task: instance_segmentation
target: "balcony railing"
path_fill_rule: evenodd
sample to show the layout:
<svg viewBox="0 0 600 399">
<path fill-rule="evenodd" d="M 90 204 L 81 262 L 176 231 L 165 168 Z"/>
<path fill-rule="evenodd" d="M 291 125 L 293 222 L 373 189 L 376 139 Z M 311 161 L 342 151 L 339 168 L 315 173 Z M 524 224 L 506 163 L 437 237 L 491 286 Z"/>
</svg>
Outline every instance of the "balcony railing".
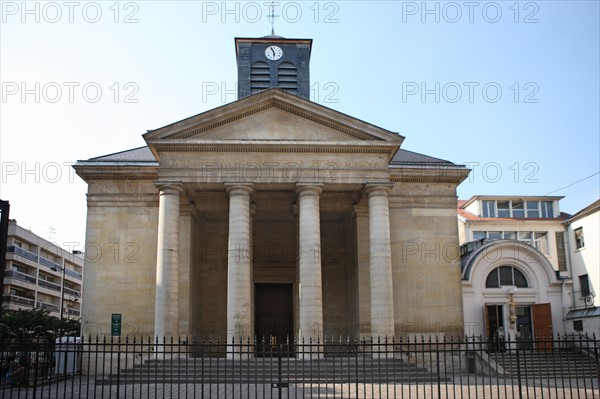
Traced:
<svg viewBox="0 0 600 399">
<path fill-rule="evenodd" d="M 6 276 L 4 277 L 12 278 L 18 280 L 24 281 L 33 284 L 37 283 L 36 282 L 36 278 L 27 274 L 12 270 L 13 271 L 5 271 L 4 275 Z"/>
<path fill-rule="evenodd" d="M 64 290 L 64 294 L 68 296 L 75 297 L 80 297 L 82 292 L 75 290 L 65 287 Z"/>
<path fill-rule="evenodd" d="M 61 290 L 61 286 L 58 284 L 53 283 L 42 279 L 40 279 L 38 284 L 39 284 L 40 287 L 48 288 L 49 289 L 60 292 Z"/>
<path fill-rule="evenodd" d="M 82 279 L 82 274 L 75 271 L 71 269 L 67 268 L 65 270 L 65 274 L 69 276 L 77 279 L 80 280 Z"/>
<path fill-rule="evenodd" d="M 576 309 L 580 308 L 593 307 L 594 305 L 595 293 L 590 291 L 575 291 L 570 293 L 571 309 Z"/>
<path fill-rule="evenodd" d="M 50 260 L 40 256 L 39 258 L 39 262 L 40 264 L 45 266 L 48 267 L 54 271 L 59 271 L 61 270 L 63 266 Z"/>
<path fill-rule="evenodd" d="M 37 254 L 30 251 L 24 249 L 15 245 L 9 245 L 7 248 L 7 252 L 12 253 L 14 253 L 27 259 L 37 262 L 38 258 Z"/>
<path fill-rule="evenodd" d="M 76 309 L 68 308 L 67 307 L 66 311 L 69 316 L 78 316 L 80 315 L 80 311 Z"/>
<path fill-rule="evenodd" d="M 40 308 L 48 310 L 52 312 L 59 312 L 60 308 L 58 305 L 51 304 L 39 301 L 37 303 L 37 307 Z"/>
<path fill-rule="evenodd" d="M 7 252 L 14 253 L 27 259 L 31 260 L 49 268 L 56 272 L 57 271 L 62 271 L 63 266 L 62 265 L 51 260 L 38 255 L 34 253 L 17 246 L 13 245 L 9 245 L 7 248 Z M 67 268 L 64 269 L 65 275 L 67 275 L 78 280 L 82 280 L 82 274 L 74 270 Z"/>
<path fill-rule="evenodd" d="M 7 295 L 3 296 L 3 302 L 9 302 L 18 304 L 30 307 L 34 307 L 35 303 L 35 301 L 36 300 L 27 298 L 14 295 Z"/>
</svg>

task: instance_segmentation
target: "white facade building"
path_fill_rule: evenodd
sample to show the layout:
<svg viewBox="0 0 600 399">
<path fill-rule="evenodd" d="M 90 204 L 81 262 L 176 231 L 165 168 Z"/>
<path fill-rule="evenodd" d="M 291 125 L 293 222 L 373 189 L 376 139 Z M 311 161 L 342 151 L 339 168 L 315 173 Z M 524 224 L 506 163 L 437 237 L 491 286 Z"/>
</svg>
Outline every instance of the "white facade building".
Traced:
<svg viewBox="0 0 600 399">
<path fill-rule="evenodd" d="M 493 338 L 500 326 L 511 336 L 522 337 L 547 337 L 565 332 L 564 321 L 567 310 L 568 295 L 572 286 L 568 265 L 564 223 L 568 216 L 560 212 L 559 201 L 562 197 L 533 196 L 474 196 L 470 200 L 458 202 L 458 218 L 461 255 L 463 306 L 466 333 Z"/>
<path fill-rule="evenodd" d="M 573 280 L 573 288 L 569 300 L 569 311 L 566 317 L 566 328 L 568 332 L 580 332 L 595 333 L 597 337 L 600 336 L 600 287 L 600 199 L 574 215 L 566 221 L 569 251 L 569 259 Z"/>
<path fill-rule="evenodd" d="M 74 254 L 44 239 L 17 225 L 16 220 L 10 220 L 8 229 L 6 261 L 3 269 L 4 273 L 4 280 L 2 306 L 4 310 L 15 310 L 41 308 L 49 310 L 51 316 L 59 318 L 62 310 L 63 318 L 79 318 L 81 310 L 82 278 L 84 260 L 82 254 Z"/>
</svg>

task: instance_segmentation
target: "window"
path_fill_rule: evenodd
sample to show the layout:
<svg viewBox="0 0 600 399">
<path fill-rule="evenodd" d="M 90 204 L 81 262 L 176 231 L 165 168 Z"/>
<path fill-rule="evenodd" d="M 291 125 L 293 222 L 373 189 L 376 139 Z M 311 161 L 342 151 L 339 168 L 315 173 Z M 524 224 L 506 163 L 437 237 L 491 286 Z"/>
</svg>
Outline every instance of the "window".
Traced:
<svg viewBox="0 0 600 399">
<path fill-rule="evenodd" d="M 512 201 L 512 217 L 515 218 L 525 218 L 525 213 L 524 202 L 522 201 Z"/>
<path fill-rule="evenodd" d="M 501 266 L 492 270 L 486 279 L 486 288 L 499 288 L 502 286 L 514 286 L 522 288 L 528 287 L 528 283 L 526 278 L 524 274 L 518 269 L 514 267 L 510 266 Z"/>
<path fill-rule="evenodd" d="M 483 217 L 496 217 L 496 202 L 494 201 L 482 201 L 483 209 Z"/>
<path fill-rule="evenodd" d="M 576 320 L 574 321 L 573 322 L 573 327 L 574 331 L 583 331 L 583 321 L 581 320 Z"/>
<path fill-rule="evenodd" d="M 499 218 L 509 218 L 510 216 L 510 201 L 498 201 L 497 204 L 497 214 Z"/>
<path fill-rule="evenodd" d="M 278 70 L 278 87 L 285 90 L 286 92 L 297 95 L 298 89 L 298 81 L 297 70 L 295 65 L 289 62 L 284 62 L 279 65 Z"/>
<path fill-rule="evenodd" d="M 579 276 L 579 280 L 581 291 L 581 297 L 587 297 L 591 295 L 591 293 L 589 281 L 589 277 L 586 273 L 586 275 L 581 275 Z"/>
<path fill-rule="evenodd" d="M 505 239 L 509 239 L 516 240 L 517 238 L 517 232 L 512 232 L 512 231 L 510 232 L 503 232 L 503 238 Z"/>
<path fill-rule="evenodd" d="M 526 243 L 531 245 L 532 241 L 532 232 L 518 232 L 518 240 Z"/>
<path fill-rule="evenodd" d="M 539 218 L 539 208 L 538 210 L 539 202 L 537 201 L 526 201 L 527 215 L 528 218 Z"/>
<path fill-rule="evenodd" d="M 506 231 L 473 231 L 473 240 L 486 239 L 484 238 L 495 240 L 503 239 L 518 240 L 533 246 L 541 252 L 548 255 L 548 236 L 547 232 L 532 232 L 528 231 L 524 232 Z"/>
<path fill-rule="evenodd" d="M 482 200 L 482 216 L 485 217 L 512 218 L 554 218 L 553 207 L 553 201 L 539 201 L 507 200 Z"/>
<path fill-rule="evenodd" d="M 566 271 L 567 269 L 567 265 L 565 245 L 564 234 L 563 232 L 556 232 L 555 234 L 557 249 L 558 262 L 559 266 L 559 271 Z"/>
<path fill-rule="evenodd" d="M 473 240 L 478 240 L 487 238 L 487 232 L 483 231 L 474 231 L 473 234 Z"/>
<path fill-rule="evenodd" d="M 489 233 L 488 231 L 488 238 L 491 239 L 497 240 L 498 239 L 502 239 L 502 232 L 497 231 L 499 232 L 490 231 Z"/>
<path fill-rule="evenodd" d="M 251 94 L 255 94 L 267 89 L 270 87 L 270 70 L 269 65 L 265 62 L 259 62 L 254 63 L 251 67 L 251 77 L 250 82 Z"/>
<path fill-rule="evenodd" d="M 553 218 L 554 216 L 553 212 L 552 201 L 541 201 L 542 218 Z"/>
<path fill-rule="evenodd" d="M 534 232 L 533 235 L 533 240 L 532 245 L 541 252 L 545 254 L 548 254 L 548 245 L 547 234 L 544 232 Z"/>
<path fill-rule="evenodd" d="M 583 248 L 585 245 L 584 240 L 583 231 L 582 227 L 580 227 L 574 230 L 575 237 L 576 247 L 578 249 L 579 249 Z"/>
</svg>

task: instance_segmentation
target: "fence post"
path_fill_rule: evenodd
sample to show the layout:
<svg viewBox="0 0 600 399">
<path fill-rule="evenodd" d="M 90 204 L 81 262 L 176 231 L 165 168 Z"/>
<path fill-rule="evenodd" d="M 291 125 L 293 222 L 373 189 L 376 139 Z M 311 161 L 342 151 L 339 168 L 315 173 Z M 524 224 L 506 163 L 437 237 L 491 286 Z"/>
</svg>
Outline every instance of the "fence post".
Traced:
<svg viewBox="0 0 600 399">
<path fill-rule="evenodd" d="M 515 348 L 517 361 L 517 366 L 518 386 L 519 398 L 522 399 L 523 397 L 522 387 L 521 378 L 521 371 L 520 356 L 520 352 L 519 345 L 516 345 L 516 350 Z"/>
<path fill-rule="evenodd" d="M 33 399 L 36 399 L 37 389 L 37 379 L 39 356 L 39 348 L 35 353 L 34 368 L 33 366 L 34 371 L 34 375 L 33 394 Z"/>
<path fill-rule="evenodd" d="M 280 342 L 278 345 L 278 385 L 277 383 L 278 389 L 278 398 L 282 398 L 282 345 Z"/>
<path fill-rule="evenodd" d="M 440 337 L 436 336 L 436 357 L 437 377 L 438 398 L 441 398 L 441 385 L 440 368 L 440 364 L 439 355 L 440 345 L 439 338 Z"/>
<path fill-rule="evenodd" d="M 595 331 L 592 335 L 593 343 L 594 347 L 594 351 L 596 363 L 597 377 L 598 387 L 600 387 L 600 360 L 598 352 L 598 347 L 599 349 L 600 342 L 596 336 Z"/>
<path fill-rule="evenodd" d="M 117 353 L 117 371 L 116 369 L 117 375 L 117 380 L 116 397 L 118 398 L 120 394 L 119 390 L 120 388 L 120 352 L 121 346 L 120 335 L 117 340 L 117 346 L 118 344 Z"/>
</svg>

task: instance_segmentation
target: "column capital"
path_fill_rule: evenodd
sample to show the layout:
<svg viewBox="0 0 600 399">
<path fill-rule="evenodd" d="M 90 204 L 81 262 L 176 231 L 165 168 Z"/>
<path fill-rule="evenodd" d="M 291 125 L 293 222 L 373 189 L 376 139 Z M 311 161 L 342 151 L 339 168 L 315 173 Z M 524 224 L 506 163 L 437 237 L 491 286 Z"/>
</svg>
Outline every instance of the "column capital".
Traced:
<svg viewBox="0 0 600 399">
<path fill-rule="evenodd" d="M 364 189 L 365 193 L 371 196 L 382 196 L 380 195 L 388 196 L 392 189 L 394 185 L 393 183 L 367 183 Z"/>
<path fill-rule="evenodd" d="M 323 185 L 321 184 L 296 184 L 296 191 L 299 196 L 308 195 L 319 195 L 322 193 L 322 189 Z"/>
<path fill-rule="evenodd" d="M 228 193 L 230 197 L 236 195 L 250 195 L 253 191 L 253 185 L 251 184 L 230 184 L 226 183 L 225 185 L 227 193 Z"/>
<path fill-rule="evenodd" d="M 182 193 L 184 190 L 183 182 L 179 181 L 156 180 L 154 183 L 157 189 L 161 192 L 167 194 L 178 195 Z"/>
</svg>

